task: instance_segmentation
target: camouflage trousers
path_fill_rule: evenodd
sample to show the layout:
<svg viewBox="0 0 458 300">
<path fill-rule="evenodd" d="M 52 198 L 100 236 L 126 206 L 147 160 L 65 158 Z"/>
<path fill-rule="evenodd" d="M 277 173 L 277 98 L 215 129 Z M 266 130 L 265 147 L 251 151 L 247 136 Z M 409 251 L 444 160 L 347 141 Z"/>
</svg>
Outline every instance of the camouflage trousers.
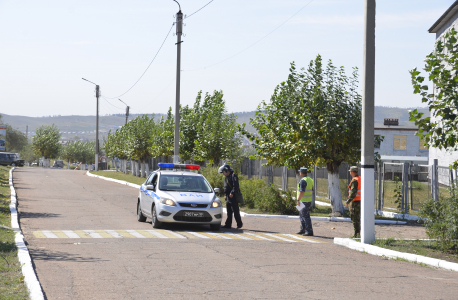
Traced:
<svg viewBox="0 0 458 300">
<path fill-rule="evenodd" d="M 360 234 L 360 230 L 361 214 L 361 205 L 360 201 L 352 201 L 350 204 L 350 213 L 352 222 L 354 227 L 355 235 L 356 237 L 356 234 Z"/>
</svg>

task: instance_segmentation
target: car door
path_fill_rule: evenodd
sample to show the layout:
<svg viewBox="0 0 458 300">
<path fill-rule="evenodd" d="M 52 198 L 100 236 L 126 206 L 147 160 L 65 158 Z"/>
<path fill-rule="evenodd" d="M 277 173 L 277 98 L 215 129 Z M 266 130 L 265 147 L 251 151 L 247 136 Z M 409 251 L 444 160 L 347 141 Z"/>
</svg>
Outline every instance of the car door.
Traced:
<svg viewBox="0 0 458 300">
<path fill-rule="evenodd" d="M 155 186 L 157 182 L 157 173 L 153 172 L 146 182 L 145 181 L 144 191 L 142 197 L 143 197 L 141 202 L 142 206 L 142 211 L 149 215 L 151 214 L 151 209 L 154 198 L 153 193 L 156 191 L 146 190 L 147 185 L 151 185 Z"/>
</svg>

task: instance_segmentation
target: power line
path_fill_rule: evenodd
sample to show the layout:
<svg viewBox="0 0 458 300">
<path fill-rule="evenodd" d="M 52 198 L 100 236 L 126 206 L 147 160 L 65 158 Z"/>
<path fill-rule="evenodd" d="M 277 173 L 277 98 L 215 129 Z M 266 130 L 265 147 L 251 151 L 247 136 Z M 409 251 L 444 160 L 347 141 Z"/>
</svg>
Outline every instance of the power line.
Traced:
<svg viewBox="0 0 458 300">
<path fill-rule="evenodd" d="M 245 48 L 239 52 L 225 59 L 205 67 L 189 70 L 186 71 L 190 72 L 188 71 L 193 71 L 205 69 L 219 64 L 228 60 L 238 55 L 252 47 L 268 36 L 274 32 L 286 23 L 300 12 L 312 2 L 314 1 L 312 0 L 311 0 L 290 17 L 274 29 L 264 36 L 252 44 Z M 183 70 L 181 71 L 185 71 L 187 70 Z"/>
<path fill-rule="evenodd" d="M 102 96 L 102 97 L 107 103 L 116 108 L 122 110 L 124 110 L 124 108 L 120 108 L 114 105 L 108 101 L 106 97 Z"/>
<path fill-rule="evenodd" d="M 190 17 L 198 12 L 207 6 L 212 2 L 215 0 L 212 0 L 206 4 L 202 7 L 193 13 L 188 16 L 187 16 L 183 19 L 186 19 Z"/>
<path fill-rule="evenodd" d="M 127 91 L 120 95 L 115 97 L 106 97 L 109 99 L 115 99 L 121 97 L 127 93 L 141 80 L 144 75 L 148 70 L 151 65 L 152 64 L 162 48 L 170 33 L 175 23 L 173 23 L 168 32 L 166 36 L 156 54 L 146 69 L 139 78 Z"/>
</svg>

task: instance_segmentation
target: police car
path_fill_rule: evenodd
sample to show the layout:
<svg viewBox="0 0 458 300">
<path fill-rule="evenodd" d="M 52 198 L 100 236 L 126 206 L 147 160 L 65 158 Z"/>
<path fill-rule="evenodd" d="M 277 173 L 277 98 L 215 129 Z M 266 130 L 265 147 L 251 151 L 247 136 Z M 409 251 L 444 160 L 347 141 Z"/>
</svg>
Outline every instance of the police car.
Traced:
<svg viewBox="0 0 458 300">
<path fill-rule="evenodd" d="M 216 196 L 215 192 L 219 192 L 219 189 L 213 189 L 203 175 L 189 171 L 192 170 L 199 170 L 200 166 L 187 164 L 159 163 L 159 169 L 150 174 L 145 183 L 141 185 L 137 203 L 137 220 L 140 222 L 145 222 L 147 218 L 151 218 L 153 228 L 161 228 L 163 223 L 209 224 L 212 230 L 220 230 L 223 212 L 221 201 Z"/>
</svg>

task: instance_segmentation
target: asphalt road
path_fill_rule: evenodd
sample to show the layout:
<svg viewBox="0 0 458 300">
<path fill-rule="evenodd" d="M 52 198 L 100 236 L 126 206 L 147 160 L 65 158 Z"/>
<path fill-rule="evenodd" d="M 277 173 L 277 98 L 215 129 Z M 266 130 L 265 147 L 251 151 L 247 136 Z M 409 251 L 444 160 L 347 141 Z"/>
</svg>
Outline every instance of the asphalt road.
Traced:
<svg viewBox="0 0 458 300">
<path fill-rule="evenodd" d="M 153 231 L 150 222 L 140 223 L 136 221 L 136 199 L 139 192 L 133 188 L 87 176 L 81 171 L 29 168 L 21 168 L 14 171 L 14 183 L 18 196 L 21 225 L 41 284 L 47 299 L 215 299 L 283 299 L 287 298 L 320 299 L 456 299 L 458 292 L 458 273 L 400 261 L 388 260 L 332 244 L 332 236 L 350 236 L 352 226 L 347 223 L 313 222 L 316 243 L 296 240 L 280 234 L 292 234 L 298 230 L 298 220 L 244 218 L 244 230 L 231 230 L 237 235 L 251 238 L 227 239 L 231 234 L 212 236 L 206 226 L 168 226 L 166 231 Z M 424 237 L 424 229 L 407 226 L 376 226 L 377 235 L 383 236 Z"/>
</svg>

